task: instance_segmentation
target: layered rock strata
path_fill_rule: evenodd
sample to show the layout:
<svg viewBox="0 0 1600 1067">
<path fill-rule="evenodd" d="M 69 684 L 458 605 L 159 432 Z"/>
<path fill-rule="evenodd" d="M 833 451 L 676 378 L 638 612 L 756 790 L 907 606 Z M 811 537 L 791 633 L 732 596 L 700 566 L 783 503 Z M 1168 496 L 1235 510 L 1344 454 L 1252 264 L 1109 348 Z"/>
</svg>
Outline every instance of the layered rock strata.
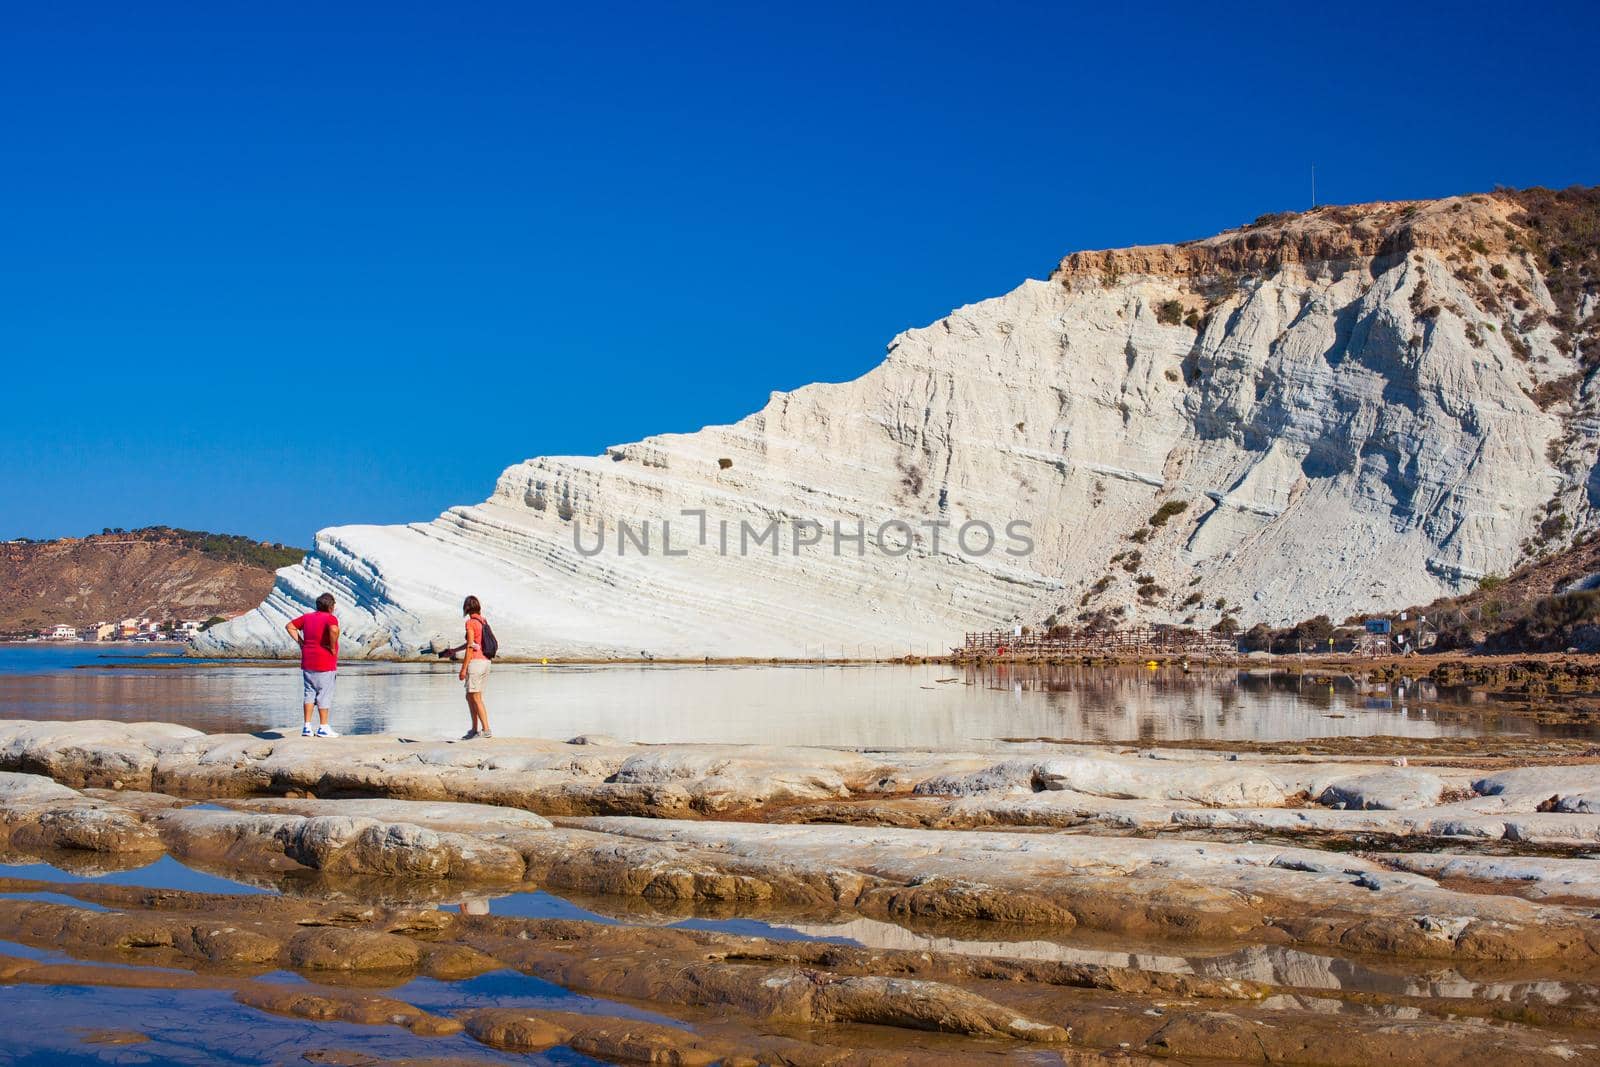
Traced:
<svg viewBox="0 0 1600 1067">
<path fill-rule="evenodd" d="M 857 380 L 781 393 L 740 422 L 616 446 L 597 457 L 539 457 L 506 468 L 489 500 L 410 526 L 324 529 L 303 564 L 283 570 L 261 608 L 204 636 L 204 651 L 235 655 L 288 655 L 281 625 L 326 590 L 339 597 L 348 653 L 374 657 L 410 656 L 455 636 L 462 595 L 481 596 L 510 655 L 587 657 L 829 657 L 939 650 L 968 630 L 1092 617 L 1211 625 L 1226 615 L 1245 625 L 1390 608 L 1460 591 L 1592 526 L 1596 422 L 1586 383 L 1596 300 L 1591 278 L 1564 275 L 1539 205 L 1523 194 L 1499 194 L 1318 209 L 1186 244 L 1074 253 L 1052 275 L 895 337 L 882 364 Z"/>
<path fill-rule="evenodd" d="M 1481 841 L 1545 853 L 1520 857 L 1515 878 L 1600 843 L 1600 815 L 1588 811 L 1588 797 L 1600 791 L 1600 765 L 1465 767 L 1296 758 L 1050 746 L 1018 757 L 709 746 L 600 745 L 512 739 L 472 745 L 360 737 L 331 741 L 198 733 L 158 724 L 0 723 L 1 828 L 15 847 L 123 853 L 160 850 L 237 869 L 512 883 L 531 880 L 569 890 L 670 900 L 763 903 L 884 917 L 995 919 L 1157 936 L 1205 931 L 1232 938 L 1300 941 L 1325 947 L 1371 943 L 1404 955 L 1481 958 L 1584 957 L 1592 951 L 1589 917 L 1541 907 L 1523 890 L 1501 896 L 1459 893 L 1396 861 L 1323 852 L 1325 840 L 1437 838 L 1467 859 Z M 1186 840 L 1197 833 L 1242 830 L 1300 839 L 1301 845 Z M 1581 896 L 1586 881 L 1561 865 L 1550 867 L 1551 899 Z M 1009 825 L 1093 832 L 1046 836 L 994 832 Z M 225 798 L 221 807 L 187 808 L 174 798 Z M 1452 870 L 1494 871 L 1489 861 Z"/>
</svg>

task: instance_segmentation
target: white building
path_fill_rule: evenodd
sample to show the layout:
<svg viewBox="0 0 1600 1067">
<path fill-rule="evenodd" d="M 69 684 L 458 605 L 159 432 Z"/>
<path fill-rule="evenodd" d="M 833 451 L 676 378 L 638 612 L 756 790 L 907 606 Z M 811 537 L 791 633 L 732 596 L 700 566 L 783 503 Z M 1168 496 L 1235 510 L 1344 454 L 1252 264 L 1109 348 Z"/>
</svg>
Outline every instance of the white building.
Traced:
<svg viewBox="0 0 1600 1067">
<path fill-rule="evenodd" d="M 77 640 L 79 635 L 76 627 L 70 624 L 57 624 L 45 634 L 46 638 L 52 640 Z"/>
</svg>

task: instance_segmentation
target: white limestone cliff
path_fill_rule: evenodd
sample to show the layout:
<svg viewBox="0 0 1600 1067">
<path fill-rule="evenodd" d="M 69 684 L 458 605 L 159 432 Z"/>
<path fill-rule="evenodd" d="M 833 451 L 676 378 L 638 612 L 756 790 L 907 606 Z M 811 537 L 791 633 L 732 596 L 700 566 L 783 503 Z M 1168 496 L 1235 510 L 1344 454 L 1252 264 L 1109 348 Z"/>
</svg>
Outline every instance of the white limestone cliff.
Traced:
<svg viewBox="0 0 1600 1067">
<path fill-rule="evenodd" d="M 773 394 L 765 408 L 732 425 L 648 438 L 595 457 L 540 457 L 508 467 L 488 502 L 454 508 L 428 524 L 324 529 L 303 564 L 284 569 L 263 606 L 204 635 L 200 650 L 216 654 L 289 654 L 281 624 L 326 589 L 339 598 L 347 655 L 408 656 L 457 631 L 462 596 L 480 595 L 508 656 L 800 657 L 940 651 L 969 631 L 1122 608 L 1122 618 L 1212 625 L 1226 611 L 1244 625 L 1421 603 L 1511 568 L 1554 514 L 1587 529 L 1596 424 L 1580 392 L 1578 362 L 1550 319 L 1557 310 L 1509 198 L 1483 196 L 1322 209 L 1185 244 L 1070 255 L 1054 274 L 895 337 L 882 364 L 857 380 Z M 821 524 L 821 543 L 796 548 L 796 521 Z M 760 535 L 776 519 L 777 539 L 740 546 L 741 522 Z M 980 519 L 995 530 L 992 552 L 977 526 L 958 544 L 959 527 Z M 904 528 L 878 529 L 895 518 L 911 524 L 916 540 L 903 553 Z M 1025 523 L 1031 554 L 1006 530 L 1013 519 Z M 846 535 L 865 528 L 867 546 L 832 537 L 836 521 Z M 1149 526 L 1164 503 L 1184 510 Z"/>
</svg>

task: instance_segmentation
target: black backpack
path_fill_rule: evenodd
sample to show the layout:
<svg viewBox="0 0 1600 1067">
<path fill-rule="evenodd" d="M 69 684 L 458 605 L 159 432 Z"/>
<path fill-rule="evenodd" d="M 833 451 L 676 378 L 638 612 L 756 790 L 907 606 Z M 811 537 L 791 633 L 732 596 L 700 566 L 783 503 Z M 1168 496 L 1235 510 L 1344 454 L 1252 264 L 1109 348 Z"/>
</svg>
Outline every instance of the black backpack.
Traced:
<svg viewBox="0 0 1600 1067">
<path fill-rule="evenodd" d="M 498 642 L 488 621 L 480 616 L 481 632 L 480 650 L 486 658 L 492 660 L 498 655 Z"/>
</svg>

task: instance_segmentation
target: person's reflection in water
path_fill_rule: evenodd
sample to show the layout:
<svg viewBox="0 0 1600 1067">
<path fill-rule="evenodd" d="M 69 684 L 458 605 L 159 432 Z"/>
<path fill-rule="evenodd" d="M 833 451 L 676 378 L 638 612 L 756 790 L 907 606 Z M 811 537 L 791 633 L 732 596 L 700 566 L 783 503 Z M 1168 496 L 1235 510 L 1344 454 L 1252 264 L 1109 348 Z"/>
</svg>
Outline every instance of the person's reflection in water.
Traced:
<svg viewBox="0 0 1600 1067">
<path fill-rule="evenodd" d="M 490 915 L 489 899 L 485 898 L 481 899 L 464 899 L 460 904 L 460 912 L 465 915 Z"/>
</svg>

